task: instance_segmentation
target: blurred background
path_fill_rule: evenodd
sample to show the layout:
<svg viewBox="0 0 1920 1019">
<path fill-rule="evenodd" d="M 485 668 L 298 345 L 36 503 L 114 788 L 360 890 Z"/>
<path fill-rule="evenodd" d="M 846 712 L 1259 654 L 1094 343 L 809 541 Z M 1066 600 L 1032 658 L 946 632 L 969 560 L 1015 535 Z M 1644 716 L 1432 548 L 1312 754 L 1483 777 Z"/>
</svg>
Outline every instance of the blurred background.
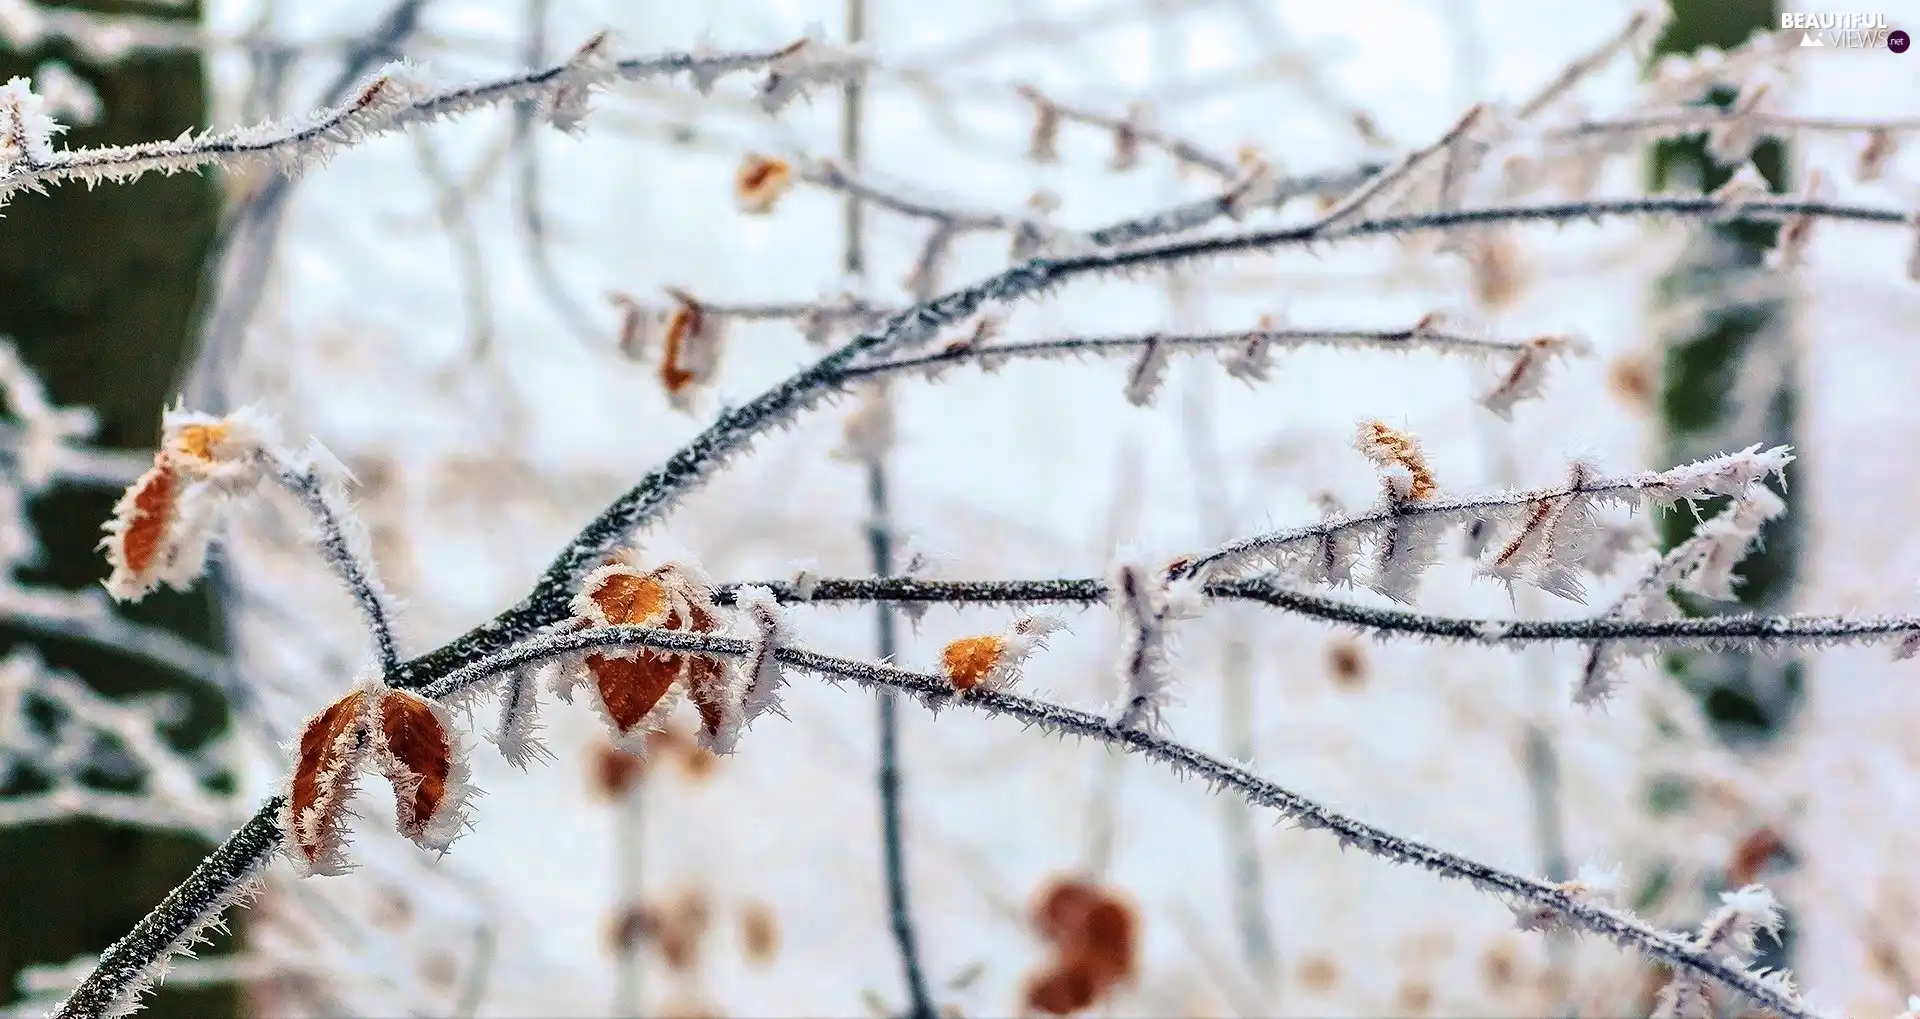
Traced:
<svg viewBox="0 0 1920 1019">
<path fill-rule="evenodd" d="M 252 168 L 16 195 L 0 224 L 0 333 L 12 335 L 0 549 L 13 569 L 0 610 L 0 1004 L 36 1016 L 283 778 L 283 741 L 372 664 L 365 632 L 290 505 L 248 504 L 203 587 L 109 612 L 99 599 L 99 524 L 155 443 L 163 404 L 221 412 L 255 402 L 347 463 L 412 655 L 460 634 L 514 602 L 581 524 L 725 408 L 784 378 L 883 310 L 982 278 L 1050 239 L 1218 192 L 1257 160 L 1282 175 L 1351 175 L 1433 141 L 1477 101 L 1518 109 L 1628 26 L 1632 5 L 1481 0 L 1285 5 L 1269 0 L 1003 0 L 956 6 L 885 0 L 398 0 L 126 0 L 66 5 L 0 0 L 4 72 L 30 76 L 78 147 L 307 114 L 401 56 L 445 84 L 556 62 L 604 28 L 623 54 L 857 38 L 874 59 L 852 98 L 832 83 L 768 116 L 741 75 L 702 95 L 679 77 L 609 87 L 574 133 L 512 105 L 373 138 L 292 179 Z M 912 1004 L 889 920 L 879 783 L 882 728 L 893 731 L 909 905 L 931 999 L 953 1015 L 1623 1015 L 1647 1012 L 1665 974 L 1610 945 L 1520 932 L 1500 901 L 1339 847 L 1139 762 L 955 709 L 941 715 L 806 678 L 723 759 L 695 747 L 689 715 L 632 758 L 584 705 L 545 705 L 550 761 L 517 771 L 489 747 L 491 699 L 472 711 L 476 825 L 442 858 L 395 837 L 379 782 L 359 802 L 350 876 L 298 880 L 278 864 L 259 897 L 150 1001 L 160 1016 L 902 1015 Z M 649 561 L 693 561 L 720 582 L 873 574 L 870 521 L 887 523 L 891 567 L 954 580 L 1100 575 L 1122 548 L 1170 556 L 1373 500 L 1376 472 L 1351 446 L 1355 421 L 1377 419 L 1419 435 L 1445 492 L 1557 485 L 1576 454 L 1623 473 L 1765 442 L 1794 444 L 1789 516 L 1742 569 L 1747 608 L 1851 614 L 1912 612 L 1920 551 L 1907 530 L 1919 481 L 1907 231 L 1822 222 L 1791 273 L 1762 265 L 1774 229 L 1624 222 L 1337 245 L 1081 284 L 1006 310 L 1006 339 L 1252 328 L 1264 315 L 1323 329 L 1404 329 L 1432 313 L 1500 337 L 1574 334 L 1593 347 L 1503 421 L 1479 404 L 1493 369 L 1429 351 L 1288 350 L 1269 381 L 1246 387 L 1210 356 L 1177 358 L 1151 406 L 1129 402 L 1124 359 L 965 366 L 828 406 L 765 440 L 638 541 Z M 1183 629 L 1173 735 L 1366 820 L 1505 868 L 1562 881 L 1587 862 L 1622 868 L 1624 903 L 1673 928 L 1693 928 L 1726 889 L 1764 880 L 1787 904 L 1787 934 L 1761 961 L 1793 968 L 1812 1000 L 1857 1015 L 1894 1015 L 1919 988 L 1912 671 L 1881 648 L 1675 655 L 1635 668 L 1604 712 L 1571 703 L 1580 647 L 1511 651 L 1364 637 L 1270 610 L 1224 605 Z M 1920 204 L 1920 162 L 1900 145 L 1920 124 L 1920 55 L 1743 43 L 1783 12 L 1855 12 L 1829 3 L 1675 0 L 1670 24 L 1545 95 L 1520 141 L 1440 199 L 1476 206 L 1720 187 L 1748 156 L 1774 190 L 1897 209 Z M 1033 914 L 1065 881 L 1100 890 L 1131 918 L 1124 980 L 1081 1001 L 1049 996 L 1050 949 Z M 1005 626 L 1004 609 L 893 614 L 824 606 L 795 611 L 798 639 L 824 651 L 933 669 L 945 641 Z M 1604 610 L 1636 570 L 1592 580 L 1586 605 L 1476 578 L 1465 545 L 1426 577 L 1417 604 L 1442 615 L 1567 619 Z M 728 322 L 718 373 L 682 407 L 662 391 L 657 352 L 622 346 L 622 325 L 694 300 Z M 1021 679 L 1025 692 L 1098 711 L 1118 697 L 1114 619 L 1079 611 Z M 1675 132 L 1577 129 L 1707 102 L 1788 118 L 1745 145 Z M 869 197 L 804 179 L 759 215 L 735 179 L 752 156 L 836 160 Z M 51 406 L 95 409 L 91 443 L 33 446 Z M 878 465 L 852 447 L 884 402 L 894 441 Z M 1249 215 L 1249 226 L 1302 218 L 1337 189 Z M 1639 522 L 1656 545 L 1685 537 L 1686 516 Z M 1906 0 L 1867 12 L 1920 29 L 1920 6 Z M 1055 159 L 1033 159 L 1037 122 L 1053 116 Z M 946 211 L 902 215 L 874 193 Z"/>
</svg>

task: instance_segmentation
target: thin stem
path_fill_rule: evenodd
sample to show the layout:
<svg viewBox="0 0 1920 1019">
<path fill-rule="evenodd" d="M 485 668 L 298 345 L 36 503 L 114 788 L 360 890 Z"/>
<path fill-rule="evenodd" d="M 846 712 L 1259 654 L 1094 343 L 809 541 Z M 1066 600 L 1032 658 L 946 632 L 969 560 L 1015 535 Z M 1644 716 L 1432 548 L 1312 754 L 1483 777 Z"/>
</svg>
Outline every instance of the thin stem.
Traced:
<svg viewBox="0 0 1920 1019">
<path fill-rule="evenodd" d="M 1740 615 L 1654 620 L 1602 617 L 1555 620 L 1506 620 L 1446 616 L 1371 607 L 1283 587 L 1268 577 L 1205 583 L 1202 589 L 1209 598 L 1248 601 L 1326 621 L 1391 634 L 1440 638 L 1498 646 L 1607 640 L 1728 642 L 1757 644 L 1878 642 L 1920 631 L 1920 616 L 1851 617 L 1812 615 Z M 828 603 L 884 601 L 923 604 L 978 605 L 1097 604 L 1108 599 L 1107 583 L 1095 578 L 1001 581 L 943 581 L 912 578 L 829 578 L 811 582 L 807 597 L 801 599 L 789 582 L 760 582 L 784 602 Z M 716 587 L 716 600 L 728 605 L 738 584 Z"/>
<path fill-rule="evenodd" d="M 347 531 L 346 517 L 333 505 L 315 469 L 296 471 L 275 465 L 274 474 L 280 484 L 297 497 L 316 521 L 320 548 L 365 617 L 374 640 L 382 676 L 393 676 L 400 667 L 400 659 L 391 621 L 369 563 L 365 562 Z"/>
<path fill-rule="evenodd" d="M 1250 347 L 1288 349 L 1322 344 L 1350 348 L 1403 351 L 1421 349 L 1473 357 L 1515 356 L 1527 352 L 1530 342 L 1418 329 L 1260 329 L 1174 335 L 1153 333 L 1127 336 L 1079 337 L 992 344 L 956 344 L 937 352 L 858 365 L 843 372 L 845 378 L 856 379 L 945 366 L 970 361 L 992 365 L 1002 360 L 1032 360 L 1078 356 L 1127 356 L 1150 344 L 1159 344 L 1164 350 L 1197 353 L 1208 351 L 1240 351 Z"/>
<path fill-rule="evenodd" d="M 884 877 L 889 922 L 910 1000 L 911 1019 L 933 1019 L 936 1014 L 919 956 L 918 941 L 910 904 L 906 871 L 897 696 L 890 690 L 879 690 L 877 700 L 877 751 L 876 776 L 881 826 Z M 883 451 L 865 462 L 869 550 L 875 577 L 887 578 L 893 571 L 893 548 L 887 470 Z M 850 277 L 866 275 L 865 204 L 873 196 L 865 189 L 849 185 L 844 191 L 842 271 Z M 862 157 L 863 86 L 857 77 L 844 82 L 839 157 L 849 173 L 859 173 Z M 892 661 L 897 646 L 894 611 L 887 603 L 874 604 L 876 653 L 880 661 Z M 866 0 L 846 0 L 846 41 L 856 45 L 866 40 Z M 890 398 L 883 388 L 873 399 L 884 401 Z"/>
<path fill-rule="evenodd" d="M 288 167 L 365 137 L 496 105 L 545 96 L 560 88 L 684 73 L 712 76 L 768 66 L 795 53 L 797 47 L 790 45 L 778 49 L 703 56 L 681 53 L 613 61 L 602 67 L 562 63 L 468 85 L 436 91 L 393 108 L 382 107 L 389 93 L 369 84 L 354 97 L 297 127 L 275 130 L 267 123 L 184 139 L 58 151 L 45 160 L 21 155 L 0 172 L 0 203 L 19 191 L 70 181 L 126 180 L 151 171 L 171 172 L 247 158 L 275 158 Z"/>
<path fill-rule="evenodd" d="M 900 956 L 904 979 L 910 994 L 912 1019 L 932 1019 L 936 1015 L 919 954 L 917 934 L 911 910 L 906 873 L 897 694 L 883 688 L 877 699 L 878 743 L 877 777 L 882 825 L 883 858 L 890 928 Z M 891 576 L 893 555 L 885 464 L 874 462 L 867 465 L 870 520 L 868 534 L 876 578 Z M 880 661 L 891 661 L 896 652 L 896 619 L 889 603 L 876 602 L 876 650 Z"/>
</svg>

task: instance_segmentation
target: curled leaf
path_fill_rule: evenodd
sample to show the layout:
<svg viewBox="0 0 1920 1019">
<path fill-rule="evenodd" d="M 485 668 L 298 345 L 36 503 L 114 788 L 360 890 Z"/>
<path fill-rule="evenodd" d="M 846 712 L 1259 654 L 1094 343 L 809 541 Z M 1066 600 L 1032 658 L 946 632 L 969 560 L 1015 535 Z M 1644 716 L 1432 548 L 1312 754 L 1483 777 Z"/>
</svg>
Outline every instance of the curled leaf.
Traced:
<svg viewBox="0 0 1920 1019">
<path fill-rule="evenodd" d="M 347 805 L 355 790 L 355 779 L 367 749 L 366 733 L 372 698 L 365 689 L 355 689 L 332 703 L 304 725 L 299 739 L 295 764 L 289 782 L 279 822 L 286 835 L 288 851 L 297 871 L 304 875 L 326 875 L 344 872 Z"/>
<path fill-rule="evenodd" d="M 717 368 L 724 336 L 723 320 L 684 294 L 676 294 L 679 304 L 668 318 L 659 376 L 671 403 L 678 409 L 689 410 L 694 389 L 711 380 Z"/>
<path fill-rule="evenodd" d="M 393 786 L 396 797 L 396 829 L 404 836 L 426 849 L 445 850 L 459 833 L 464 818 L 462 810 L 466 792 L 466 775 L 459 748 L 452 734 L 450 717 L 443 706 L 407 691 L 390 689 L 381 693 L 378 702 L 378 727 L 373 729 L 370 744 L 374 765 Z"/>
</svg>

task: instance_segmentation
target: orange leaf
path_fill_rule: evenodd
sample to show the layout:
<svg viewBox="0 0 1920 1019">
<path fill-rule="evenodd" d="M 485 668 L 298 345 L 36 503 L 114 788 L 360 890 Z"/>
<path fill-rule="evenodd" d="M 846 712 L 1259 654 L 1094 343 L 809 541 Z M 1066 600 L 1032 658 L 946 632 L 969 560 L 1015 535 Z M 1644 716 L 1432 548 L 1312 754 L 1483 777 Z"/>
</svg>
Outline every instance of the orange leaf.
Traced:
<svg viewBox="0 0 1920 1019">
<path fill-rule="evenodd" d="M 946 645 L 942 654 L 942 670 L 956 690 L 967 691 L 976 687 L 992 674 L 1004 651 L 1004 641 L 1000 636 L 986 635 L 958 639 Z"/>
<path fill-rule="evenodd" d="M 622 573 L 615 573 L 605 577 L 589 595 L 605 617 L 608 625 L 656 626 L 664 617 L 668 608 L 668 597 L 664 586 L 656 577 Z"/>
<path fill-rule="evenodd" d="M 595 681 L 600 700 L 610 721 L 621 736 L 631 735 L 643 723 L 668 694 L 679 677 L 684 664 L 676 656 L 640 649 L 628 657 L 610 657 L 599 653 L 586 656 L 586 664 Z"/>
<path fill-rule="evenodd" d="M 165 457 L 156 457 L 155 465 L 133 482 L 114 508 L 114 516 L 107 526 L 108 536 L 102 543 L 113 571 L 106 586 L 117 599 L 137 598 L 152 588 L 167 565 L 177 541 L 176 526 L 182 482 L 172 465 Z"/>
<path fill-rule="evenodd" d="M 735 182 L 735 199 L 737 207 L 743 212 L 751 214 L 764 214 L 771 212 L 778 199 L 792 186 L 792 170 L 787 162 L 779 158 L 757 154 L 749 154 L 737 172 Z"/>
<path fill-rule="evenodd" d="M 405 690 L 387 690 L 381 694 L 378 707 L 379 727 L 376 736 L 376 764 L 396 790 L 396 830 L 427 849 L 445 849 L 459 830 L 458 794 L 463 778 L 458 772 L 457 750 L 442 709 L 431 701 Z"/>
<path fill-rule="evenodd" d="M 212 462 L 215 457 L 215 447 L 229 436 L 232 427 L 223 421 L 204 424 L 191 424 L 180 427 L 169 443 L 169 452 L 204 462 Z"/>
<path fill-rule="evenodd" d="M 698 374 L 682 366 L 687 350 L 704 326 L 705 313 L 696 305 L 684 302 L 677 306 L 669 319 L 660 369 L 660 376 L 663 386 L 670 395 L 677 395 L 698 380 Z"/>
<path fill-rule="evenodd" d="M 346 804 L 354 792 L 355 773 L 365 749 L 367 694 L 357 689 L 340 698 L 306 723 L 300 736 L 298 753 L 281 819 L 298 868 L 309 874 L 339 873 L 345 841 Z"/>
</svg>

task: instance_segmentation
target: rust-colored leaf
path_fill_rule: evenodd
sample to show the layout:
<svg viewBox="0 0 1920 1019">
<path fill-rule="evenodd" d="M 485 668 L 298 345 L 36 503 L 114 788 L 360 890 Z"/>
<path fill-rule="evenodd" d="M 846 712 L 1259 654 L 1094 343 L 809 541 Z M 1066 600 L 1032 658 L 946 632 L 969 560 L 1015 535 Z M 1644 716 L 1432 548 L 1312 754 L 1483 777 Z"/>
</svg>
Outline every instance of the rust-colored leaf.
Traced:
<svg viewBox="0 0 1920 1019">
<path fill-rule="evenodd" d="M 1131 980 L 1136 973 L 1138 945 L 1137 922 L 1134 908 L 1112 890 L 1079 878 L 1068 877 L 1054 880 L 1036 900 L 1031 918 L 1037 931 L 1055 947 L 1054 966 L 1034 977 L 1028 987 L 1028 1005 L 1034 1010 L 1059 1015 L 1083 1010 L 1107 996 L 1115 986 Z"/>
<path fill-rule="evenodd" d="M 320 874 L 337 872 L 339 854 L 344 845 L 346 805 L 354 790 L 354 780 L 364 745 L 367 695 L 358 689 L 341 697 L 307 722 L 303 728 L 282 819 L 288 842 L 297 864 L 304 872 Z"/>
<path fill-rule="evenodd" d="M 446 823 L 453 776 L 455 750 L 451 735 L 432 702 L 405 690 L 390 690 L 382 693 L 379 704 L 379 764 L 382 774 L 393 784 L 396 795 L 396 825 L 399 832 L 419 844 L 444 849 L 454 833 L 454 826 Z"/>
<path fill-rule="evenodd" d="M 668 321 L 660 371 L 662 385 L 670 395 L 681 393 L 698 379 L 698 373 L 684 366 L 688 348 L 705 326 L 705 313 L 699 306 L 689 302 L 682 302 L 675 309 Z"/>
<path fill-rule="evenodd" d="M 1025 990 L 1025 1003 L 1030 1012 L 1048 1015 L 1070 1015 L 1091 1009 L 1098 997 L 1096 985 L 1090 973 L 1083 967 L 1064 965 L 1055 967 L 1030 978 Z"/>
<path fill-rule="evenodd" d="M 751 214 L 764 214 L 771 212 L 780 197 L 791 187 L 793 179 L 791 167 L 785 160 L 775 157 L 749 153 L 737 172 L 735 180 L 735 198 L 737 207 L 743 212 Z"/>
<path fill-rule="evenodd" d="M 684 666 L 675 656 L 641 649 L 630 658 L 591 654 L 586 657 L 586 665 L 594 680 L 602 704 L 619 734 L 628 735 L 636 729 L 671 690 Z"/>
<path fill-rule="evenodd" d="M 156 456 L 155 465 L 134 481 L 114 506 L 114 515 L 106 526 L 107 537 L 101 542 L 112 570 L 106 586 L 111 596 L 123 600 L 137 599 L 152 589 L 166 569 L 178 543 L 177 523 L 183 480 L 166 456 Z"/>
<path fill-rule="evenodd" d="M 1393 428 L 1379 420 L 1364 422 L 1360 427 L 1356 443 L 1358 449 L 1378 466 L 1383 468 L 1397 466 L 1405 468 L 1410 475 L 1409 490 L 1401 496 L 1412 501 L 1426 500 L 1438 492 L 1438 485 L 1427 464 L 1419 443 L 1413 435 Z"/>
</svg>

